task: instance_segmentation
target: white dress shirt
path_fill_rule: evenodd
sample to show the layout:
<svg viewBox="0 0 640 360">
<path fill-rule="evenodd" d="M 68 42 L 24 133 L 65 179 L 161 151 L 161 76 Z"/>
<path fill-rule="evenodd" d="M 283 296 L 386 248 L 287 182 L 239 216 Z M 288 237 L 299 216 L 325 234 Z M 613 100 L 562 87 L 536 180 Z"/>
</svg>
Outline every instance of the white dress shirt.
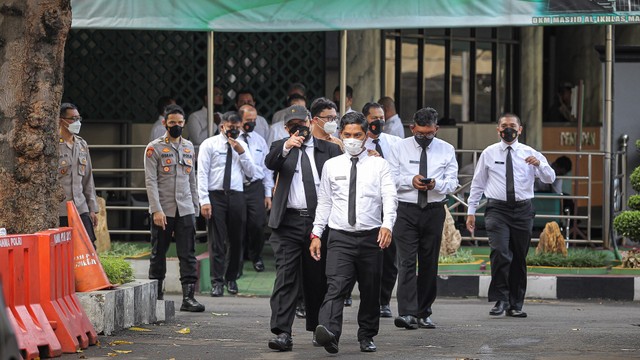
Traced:
<svg viewBox="0 0 640 360">
<path fill-rule="evenodd" d="M 239 138 L 247 143 L 253 159 L 255 167 L 255 173 L 250 181 L 252 182 L 262 180 L 265 192 L 265 197 L 272 197 L 272 190 L 274 186 L 273 174 L 272 170 L 268 169 L 265 164 L 265 158 L 269 151 L 265 140 L 258 134 L 254 132 L 248 133 L 242 131 Z M 246 142 L 245 139 L 245 133 L 246 135 Z"/>
<path fill-rule="evenodd" d="M 458 168 L 454 147 L 448 143 L 435 137 L 427 149 L 427 178 L 432 178 L 436 181 L 434 189 L 428 191 L 428 202 L 441 202 L 445 200 L 447 194 L 451 193 L 457 188 L 458 184 L 457 174 Z M 387 157 L 395 176 L 398 192 L 398 200 L 402 202 L 413 203 L 418 203 L 418 190 L 413 187 L 413 178 L 420 173 L 420 159 L 422 151 L 422 147 L 416 142 L 413 136 L 401 140 L 393 148 L 390 156 Z"/>
<path fill-rule="evenodd" d="M 540 153 L 527 145 L 520 143 L 516 140 L 513 144 L 509 145 L 502 141 L 487 147 L 482 153 L 477 163 L 470 189 L 470 194 L 468 200 L 468 215 L 474 215 L 483 193 L 487 198 L 506 201 L 506 167 L 507 147 L 511 145 L 511 151 L 514 179 L 515 199 L 519 201 L 530 199 L 534 197 L 534 186 L 535 178 L 539 177 L 544 183 L 552 183 L 555 179 L 555 172 L 548 163 L 546 158 Z M 540 166 L 528 165 L 524 160 L 530 156 L 535 156 L 540 162 Z"/>
<path fill-rule="evenodd" d="M 298 150 L 298 160 L 295 172 L 292 178 L 291 185 L 288 196 L 287 205 L 288 208 L 299 209 L 307 209 L 306 196 L 304 189 L 302 177 L 301 162 L 302 152 Z M 310 137 L 304 144 L 306 147 L 305 151 L 309 158 L 316 188 L 316 193 L 317 195 L 320 183 L 320 174 L 318 174 L 314 156 L 314 138 Z M 283 149 L 282 156 L 287 157 L 293 148 L 287 150 L 283 144 Z"/>
<path fill-rule="evenodd" d="M 358 157 L 357 167 L 356 190 L 356 225 L 349 225 L 348 218 L 349 188 L 352 163 L 351 160 L 352 156 L 346 153 L 326 161 L 322 171 L 320 189 L 318 195 L 318 202 L 312 233 L 321 238 L 327 224 L 330 228 L 349 232 L 362 231 L 383 227 L 392 230 L 396 219 L 397 200 L 396 185 L 388 162 L 380 157 L 368 156 L 367 151 L 363 151 Z"/>
<path fill-rule="evenodd" d="M 254 132 L 258 133 L 264 139 L 268 139 L 269 137 L 270 128 L 268 123 L 265 118 L 259 115 L 258 115 L 256 119 L 256 125 L 254 129 Z"/>
<path fill-rule="evenodd" d="M 201 109 L 189 115 L 186 125 L 188 132 L 189 136 L 189 140 L 196 146 L 200 145 L 203 141 L 209 137 L 208 128 L 208 115 L 207 108 L 203 106 Z M 213 130 L 212 134 L 216 134 L 218 127 L 214 122 L 213 126 Z"/>
<path fill-rule="evenodd" d="M 269 133 L 269 137 L 267 140 L 267 145 L 270 147 L 273 142 L 280 140 L 284 138 L 289 138 L 290 135 L 285 128 L 284 122 L 281 120 L 271 124 Z M 275 115 L 272 119 L 276 119 Z"/>
<path fill-rule="evenodd" d="M 403 125 L 401 120 L 397 114 L 386 120 L 383 128 L 383 132 L 388 134 L 397 136 L 404 140 L 405 136 L 405 133 Z"/>
<path fill-rule="evenodd" d="M 198 157 L 198 168 L 197 173 L 198 191 L 200 206 L 210 204 L 209 195 L 209 191 L 223 190 L 223 185 L 228 143 L 226 136 L 221 134 L 206 139 L 200 146 Z M 239 139 L 237 140 L 245 150 L 243 154 L 238 154 L 235 150 L 231 149 L 232 153 L 231 179 L 230 190 L 242 192 L 245 177 L 253 177 L 255 174 L 255 167 L 253 164 L 253 159 L 246 143 Z"/>
<path fill-rule="evenodd" d="M 394 135 L 390 135 L 385 133 L 381 133 L 378 137 L 380 146 L 383 153 L 383 157 L 387 157 L 390 156 L 392 149 L 396 144 L 402 140 L 402 139 Z M 365 144 L 365 148 L 368 150 L 376 150 L 376 145 L 373 141 L 374 139 L 367 137 Z"/>
<path fill-rule="evenodd" d="M 161 114 L 153 125 L 151 131 L 149 141 L 150 142 L 156 139 L 165 135 L 166 131 L 166 129 L 164 125 L 162 125 L 162 121 L 164 118 Z"/>
</svg>

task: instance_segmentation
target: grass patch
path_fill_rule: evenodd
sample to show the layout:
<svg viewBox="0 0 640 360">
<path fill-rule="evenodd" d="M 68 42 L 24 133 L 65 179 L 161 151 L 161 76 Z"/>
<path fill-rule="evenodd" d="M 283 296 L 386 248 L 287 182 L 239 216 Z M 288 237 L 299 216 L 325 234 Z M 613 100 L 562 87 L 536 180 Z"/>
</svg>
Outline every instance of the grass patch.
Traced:
<svg viewBox="0 0 640 360">
<path fill-rule="evenodd" d="M 608 255 L 601 251 L 595 251 L 587 249 L 577 249 L 575 250 L 570 250 L 566 257 L 561 254 L 543 253 L 539 254 L 531 253 L 527 256 L 526 263 L 530 266 L 572 267 L 602 267 L 608 265 Z"/>
<path fill-rule="evenodd" d="M 438 262 L 440 264 L 451 264 L 470 263 L 475 261 L 473 254 L 471 249 L 458 249 L 457 252 L 452 255 L 440 256 Z"/>
<path fill-rule="evenodd" d="M 110 250 L 104 252 L 100 254 L 101 256 L 114 257 L 121 257 L 123 258 L 136 256 L 150 251 L 150 247 L 149 243 L 143 242 L 112 242 Z"/>
<path fill-rule="evenodd" d="M 111 256 L 106 256 L 102 254 L 99 255 L 100 261 L 105 272 L 109 280 L 113 284 L 123 284 L 129 282 L 133 280 L 133 270 L 130 264 L 125 261 L 123 257 Z"/>
</svg>

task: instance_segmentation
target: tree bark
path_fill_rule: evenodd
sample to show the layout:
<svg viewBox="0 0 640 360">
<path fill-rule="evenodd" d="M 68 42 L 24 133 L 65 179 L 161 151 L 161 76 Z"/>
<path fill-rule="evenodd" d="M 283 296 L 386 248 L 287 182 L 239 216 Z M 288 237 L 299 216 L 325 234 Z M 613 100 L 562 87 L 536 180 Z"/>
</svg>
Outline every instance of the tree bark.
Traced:
<svg viewBox="0 0 640 360">
<path fill-rule="evenodd" d="M 58 147 L 59 135 L 58 113 L 63 90 L 64 47 L 71 23 L 71 0 L 3 0 L 0 8 L 0 227 L 6 227 L 8 234 L 31 233 L 58 226 L 58 205 L 65 198 L 57 179 Z"/>
</svg>

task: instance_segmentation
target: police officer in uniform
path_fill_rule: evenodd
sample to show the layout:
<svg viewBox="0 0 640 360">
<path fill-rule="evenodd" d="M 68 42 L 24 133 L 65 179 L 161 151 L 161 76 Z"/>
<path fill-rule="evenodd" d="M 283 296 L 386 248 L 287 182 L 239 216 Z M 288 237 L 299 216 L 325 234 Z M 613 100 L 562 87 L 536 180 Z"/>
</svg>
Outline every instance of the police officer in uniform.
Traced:
<svg viewBox="0 0 640 360">
<path fill-rule="evenodd" d="M 195 169 L 194 147 L 192 143 L 181 136 L 185 123 L 183 109 L 177 105 L 170 105 L 166 107 L 163 123 L 167 130 L 164 135 L 150 142 L 146 149 L 144 161 L 145 171 L 145 181 L 149 203 L 149 211 L 152 216 L 151 237 L 152 251 L 150 260 L 149 279 L 158 279 L 158 300 L 163 298 L 162 287 L 166 271 L 166 254 L 173 235 L 175 239 L 180 268 L 180 278 L 183 294 L 183 300 L 180 311 L 201 312 L 205 310 L 204 306 L 195 300 L 194 296 L 197 279 L 195 249 L 195 214 L 199 211 Z"/>
<path fill-rule="evenodd" d="M 96 238 L 94 228 L 97 223 L 97 217 L 98 207 L 96 199 L 95 188 L 92 172 L 92 167 L 87 142 L 77 135 L 80 131 L 82 119 L 75 105 L 68 103 L 62 103 L 60 110 L 60 129 L 58 179 L 64 190 L 65 198 L 59 207 L 60 226 L 68 226 L 66 201 L 73 201 L 77 209 L 84 226 L 94 246 Z"/>
</svg>

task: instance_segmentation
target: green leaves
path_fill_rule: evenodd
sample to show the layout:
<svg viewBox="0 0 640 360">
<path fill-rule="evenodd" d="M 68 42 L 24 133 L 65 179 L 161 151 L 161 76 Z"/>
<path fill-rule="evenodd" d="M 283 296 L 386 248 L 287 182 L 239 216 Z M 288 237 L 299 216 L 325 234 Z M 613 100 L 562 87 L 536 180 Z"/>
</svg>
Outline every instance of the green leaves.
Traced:
<svg viewBox="0 0 640 360">
<path fill-rule="evenodd" d="M 608 264 L 607 256 L 604 252 L 585 249 L 577 249 L 575 250 L 571 250 L 566 257 L 562 254 L 550 253 L 540 253 L 538 254 L 530 253 L 527 257 L 526 261 L 528 266 L 542 266 L 565 267 L 602 267 Z"/>
</svg>

